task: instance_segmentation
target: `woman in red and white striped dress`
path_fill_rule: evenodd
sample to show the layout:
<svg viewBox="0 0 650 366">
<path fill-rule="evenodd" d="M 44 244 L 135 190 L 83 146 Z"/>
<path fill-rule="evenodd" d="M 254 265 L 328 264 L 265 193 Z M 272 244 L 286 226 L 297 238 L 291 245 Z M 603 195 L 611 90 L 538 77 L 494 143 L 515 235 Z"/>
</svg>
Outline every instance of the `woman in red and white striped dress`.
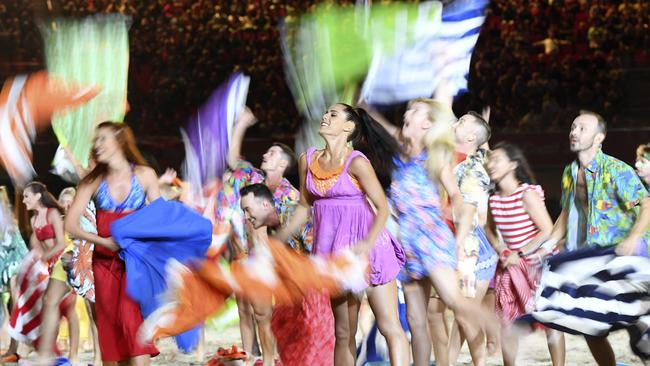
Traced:
<svg viewBox="0 0 650 366">
<path fill-rule="evenodd" d="M 553 224 L 544 204 L 544 193 L 541 186 L 535 184 L 535 180 L 527 162 L 520 149 L 508 143 L 499 143 L 490 154 L 487 166 L 491 180 L 496 184 L 496 193 L 489 198 L 489 225 L 492 229 L 487 234 L 494 248 L 500 255 L 500 264 L 497 268 L 495 289 L 496 295 L 496 313 L 502 321 L 502 353 L 505 366 L 515 365 L 518 347 L 518 335 L 512 329 L 513 320 L 533 310 L 535 292 L 541 273 L 541 260 L 554 249 L 541 248 L 541 239 L 551 232 Z M 547 340 L 553 366 L 564 365 L 565 355 L 564 334 L 556 330 L 546 329 Z M 494 232 L 495 227 L 499 235 Z"/>
</svg>

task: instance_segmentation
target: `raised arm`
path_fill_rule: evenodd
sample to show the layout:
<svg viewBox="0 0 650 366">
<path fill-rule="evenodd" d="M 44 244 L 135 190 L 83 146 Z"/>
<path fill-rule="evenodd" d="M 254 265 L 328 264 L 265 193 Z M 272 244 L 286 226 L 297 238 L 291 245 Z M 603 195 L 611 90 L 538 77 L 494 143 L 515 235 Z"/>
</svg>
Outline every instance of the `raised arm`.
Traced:
<svg viewBox="0 0 650 366">
<path fill-rule="evenodd" d="M 286 225 L 276 233 L 275 238 L 282 242 L 287 242 L 291 236 L 298 233 L 304 226 L 309 218 L 311 205 L 307 191 L 306 186 L 307 163 L 305 154 L 302 154 L 298 162 L 300 199 L 298 205 L 295 209 L 287 225 Z"/>
<path fill-rule="evenodd" d="M 234 170 L 241 155 L 241 146 L 247 129 L 255 124 L 257 120 L 251 110 L 246 106 L 239 115 L 234 123 L 232 135 L 227 156 L 227 165 Z"/>
<path fill-rule="evenodd" d="M 97 179 L 90 183 L 84 183 L 79 185 L 73 202 L 65 217 L 64 224 L 65 231 L 75 238 L 88 241 L 113 251 L 120 250 L 119 246 L 109 237 L 107 239 L 95 234 L 89 233 L 83 230 L 80 225 L 80 219 L 93 195 L 100 183 L 100 179 Z"/>
</svg>

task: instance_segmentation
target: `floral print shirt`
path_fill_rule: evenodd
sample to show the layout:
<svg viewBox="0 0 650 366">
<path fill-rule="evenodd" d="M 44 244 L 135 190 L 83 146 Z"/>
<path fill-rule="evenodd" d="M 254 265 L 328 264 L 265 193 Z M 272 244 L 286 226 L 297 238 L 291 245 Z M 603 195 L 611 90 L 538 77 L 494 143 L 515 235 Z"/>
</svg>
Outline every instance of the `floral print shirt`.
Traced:
<svg viewBox="0 0 650 366">
<path fill-rule="evenodd" d="M 239 203 L 240 197 L 239 190 L 248 185 L 258 183 L 264 183 L 264 172 L 256 168 L 249 162 L 240 160 L 234 169 L 229 171 L 224 174 L 222 189 L 219 191 L 217 199 L 217 211 L 216 215 L 217 221 L 231 221 L 235 234 L 235 241 L 240 241 L 239 245 L 243 248 L 247 248 L 247 242 L 243 228 L 244 215 Z M 276 208 L 280 216 L 281 223 L 289 218 L 299 201 L 300 193 L 285 177 L 275 189 L 271 189 L 275 203 Z M 288 243 L 295 249 L 310 252 L 312 243 L 311 230 L 311 219 L 304 229 L 299 241 L 295 238 Z"/>
<path fill-rule="evenodd" d="M 487 212 L 487 205 L 491 181 L 485 169 L 485 161 L 487 153 L 486 149 L 479 149 L 473 154 L 468 156 L 454 168 L 454 172 L 459 189 L 465 203 L 476 206 L 477 210 L 473 218 L 473 225 L 474 229 L 479 226 L 479 213 L 483 213 Z M 466 255 L 478 255 L 479 247 L 479 240 L 475 230 L 472 230 L 469 235 L 464 245 Z"/>
<path fill-rule="evenodd" d="M 579 165 L 577 160 L 565 168 L 562 179 L 562 207 L 568 214 L 567 250 L 572 250 L 587 246 L 607 246 L 616 245 L 626 238 L 634 224 L 640 209 L 639 203 L 648 196 L 648 192 L 632 167 L 617 159 L 605 154 L 600 149 L 592 161 L 585 169 L 585 180 L 587 195 L 587 209 L 585 215 L 576 202 L 576 184 Z M 646 240 L 650 239 L 650 230 L 643 236 Z"/>
</svg>

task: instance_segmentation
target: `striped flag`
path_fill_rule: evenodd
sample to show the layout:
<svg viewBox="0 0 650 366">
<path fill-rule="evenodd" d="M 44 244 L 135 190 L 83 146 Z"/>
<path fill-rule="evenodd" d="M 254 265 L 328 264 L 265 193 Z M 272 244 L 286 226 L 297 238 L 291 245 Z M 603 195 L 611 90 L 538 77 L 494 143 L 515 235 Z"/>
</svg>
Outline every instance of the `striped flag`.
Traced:
<svg viewBox="0 0 650 366">
<path fill-rule="evenodd" d="M 520 320 L 525 321 L 537 321 L 548 327 L 572 334 L 578 334 L 595 337 L 603 337 L 618 329 L 627 329 L 630 335 L 630 344 L 634 353 L 646 362 L 650 361 L 650 264 L 647 257 L 639 256 L 616 256 L 614 247 L 607 248 L 588 248 L 559 254 L 551 258 L 545 266 L 535 298 L 535 311 Z"/>
<path fill-rule="evenodd" d="M 49 273 L 47 265 L 42 261 L 36 258 L 34 252 L 29 252 L 23 261 L 21 268 L 17 276 L 17 283 L 19 286 L 19 296 L 12 312 L 8 331 L 11 337 L 21 342 L 28 343 L 36 341 L 40 335 L 41 313 L 43 303 L 43 299 L 49 280 Z"/>
<path fill-rule="evenodd" d="M 469 71 L 471 56 L 479 35 L 480 29 L 485 19 L 485 10 L 490 0 L 456 0 L 444 6 L 442 13 L 442 25 L 440 31 L 433 34 L 427 34 L 419 39 L 413 46 L 402 52 L 390 55 L 376 52 L 361 92 L 361 98 L 370 104 L 387 105 L 406 101 L 420 97 L 430 97 L 437 93 L 452 97 L 467 90 L 467 78 Z"/>
<path fill-rule="evenodd" d="M 4 83 L 0 96 L 0 162 L 16 185 L 21 186 L 27 183 L 35 173 L 32 163 L 32 144 L 38 131 L 47 126 L 53 114 L 65 109 L 78 107 L 91 99 L 100 92 L 96 87 L 82 88 L 50 78 L 44 71 L 29 75 L 22 75 L 10 78 Z"/>
</svg>

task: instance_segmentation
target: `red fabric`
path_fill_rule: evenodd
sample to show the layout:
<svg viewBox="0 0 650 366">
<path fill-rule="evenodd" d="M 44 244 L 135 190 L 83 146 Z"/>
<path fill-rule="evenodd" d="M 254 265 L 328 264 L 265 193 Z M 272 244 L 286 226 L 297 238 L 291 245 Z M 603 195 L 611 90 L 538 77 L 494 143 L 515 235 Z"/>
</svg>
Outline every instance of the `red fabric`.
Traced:
<svg viewBox="0 0 650 366">
<path fill-rule="evenodd" d="M 96 245 L 93 255 L 93 261 L 92 265 L 95 279 L 95 290 L 98 334 L 102 360 L 106 362 L 122 361 L 134 357 L 148 354 L 152 356 L 158 355 L 159 351 L 151 344 L 143 345 L 137 338 L 137 333 L 143 321 L 139 306 L 126 294 L 126 280 L 125 265 L 116 253 Z M 110 237 L 110 226 L 112 222 L 130 213 L 117 213 L 97 210 L 97 225 L 98 235 L 105 237 Z"/>
<path fill-rule="evenodd" d="M 453 222 L 450 198 L 448 197 L 442 204 L 441 211 L 442 209 L 443 219 L 444 221 L 453 233 L 455 234 L 455 227 Z M 463 153 L 455 151 L 454 155 L 455 165 L 462 163 L 467 157 L 467 155 Z"/>
<path fill-rule="evenodd" d="M 534 306 L 534 298 L 537 285 L 541 274 L 540 267 L 532 266 L 522 259 L 518 265 L 514 265 L 504 269 L 501 265 L 497 268 L 495 280 L 496 308 L 496 312 L 505 323 L 509 323 L 519 317 L 532 311 Z"/>
<path fill-rule="evenodd" d="M 34 347 L 38 349 L 41 335 L 42 309 L 44 297 L 50 277 L 50 273 L 54 264 L 59 258 L 61 253 L 55 256 L 47 263 L 38 260 L 34 260 L 33 251 L 23 263 L 17 278 L 19 288 L 18 301 L 16 301 L 12 310 L 9 324 L 11 336 L 19 341 L 28 343 L 31 342 Z M 70 308 L 74 303 L 74 294 L 71 290 L 62 300 L 59 305 L 59 316 L 65 316 Z M 52 352 L 57 355 L 61 354 L 57 347 L 56 343 L 52 343 Z"/>
<path fill-rule="evenodd" d="M 34 233 L 37 239 L 42 242 L 51 239 L 55 239 L 55 234 L 53 226 L 48 220 L 49 208 L 47 208 L 45 216 L 45 225 L 39 228 L 35 227 L 32 223 L 34 229 Z M 34 223 L 35 221 L 36 214 L 34 217 Z"/>
<path fill-rule="evenodd" d="M 273 333 L 276 338 L 278 350 L 283 365 L 302 366 L 330 366 L 334 364 L 333 358 L 335 341 L 334 330 L 334 320 L 330 304 L 329 296 L 325 293 L 317 292 L 310 292 L 299 306 L 276 306 L 273 312 L 271 325 Z"/>
</svg>

